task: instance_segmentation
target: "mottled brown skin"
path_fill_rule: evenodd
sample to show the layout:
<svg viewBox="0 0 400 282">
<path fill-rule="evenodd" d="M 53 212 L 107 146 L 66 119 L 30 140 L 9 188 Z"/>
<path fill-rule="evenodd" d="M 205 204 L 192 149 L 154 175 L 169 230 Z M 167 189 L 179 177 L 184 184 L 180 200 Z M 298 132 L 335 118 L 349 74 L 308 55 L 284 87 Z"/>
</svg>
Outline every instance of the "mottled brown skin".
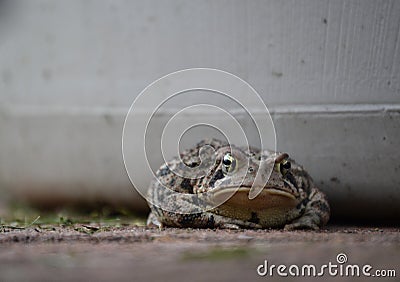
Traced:
<svg viewBox="0 0 400 282">
<path fill-rule="evenodd" d="M 185 151 L 181 154 L 181 158 L 176 158 L 161 166 L 150 186 L 147 199 L 151 210 L 148 220 L 148 225 L 179 227 L 184 228 L 279 228 L 283 227 L 287 230 L 300 229 L 318 229 L 328 222 L 330 214 L 330 208 L 325 195 L 317 188 L 308 173 L 285 154 L 268 151 L 261 152 L 254 148 L 245 150 L 215 139 L 201 141 L 195 148 Z M 203 167 L 212 168 L 200 177 L 187 178 L 182 172 L 186 166 L 193 169 Z M 212 206 L 217 196 L 223 196 L 232 190 L 240 188 L 230 199 L 217 207 Z M 248 199 L 249 190 L 252 185 L 262 191 L 253 201 Z M 215 151 L 203 150 L 205 145 L 213 147 Z M 273 165 L 272 173 L 268 174 L 268 165 Z M 232 159 L 235 165 L 226 166 Z M 259 169 L 261 178 L 255 178 Z M 194 195 L 199 197 L 187 198 Z"/>
</svg>

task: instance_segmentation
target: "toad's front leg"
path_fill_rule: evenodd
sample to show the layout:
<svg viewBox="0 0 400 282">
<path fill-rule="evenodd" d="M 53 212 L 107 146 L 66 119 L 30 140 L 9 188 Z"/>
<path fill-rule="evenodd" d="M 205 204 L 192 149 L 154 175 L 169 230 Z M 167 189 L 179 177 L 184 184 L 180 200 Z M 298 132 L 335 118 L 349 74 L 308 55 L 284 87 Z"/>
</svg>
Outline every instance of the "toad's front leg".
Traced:
<svg viewBox="0 0 400 282">
<path fill-rule="evenodd" d="M 307 198 L 301 203 L 302 207 L 298 207 L 304 209 L 304 213 L 299 217 L 288 224 L 284 228 L 285 230 L 308 229 L 318 230 L 328 222 L 330 215 L 330 208 L 326 197 L 324 193 L 315 188 L 312 188 L 311 192 Z"/>
</svg>

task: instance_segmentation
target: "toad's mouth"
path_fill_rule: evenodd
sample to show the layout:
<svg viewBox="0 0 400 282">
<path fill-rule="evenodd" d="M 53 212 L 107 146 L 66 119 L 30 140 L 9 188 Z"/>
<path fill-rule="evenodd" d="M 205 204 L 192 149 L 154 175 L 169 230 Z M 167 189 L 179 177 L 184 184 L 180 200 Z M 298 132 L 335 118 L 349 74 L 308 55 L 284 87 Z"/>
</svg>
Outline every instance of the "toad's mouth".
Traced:
<svg viewBox="0 0 400 282">
<path fill-rule="evenodd" d="M 243 207 L 244 206 L 251 206 L 256 209 L 262 209 L 274 206 L 284 206 L 291 207 L 296 205 L 298 201 L 294 195 L 285 191 L 278 189 L 275 187 L 265 187 L 257 197 L 253 199 L 249 199 L 248 197 L 251 187 L 243 186 L 239 187 L 223 187 L 215 189 L 211 191 L 213 201 L 230 205 Z"/>
<path fill-rule="evenodd" d="M 239 194 L 248 194 L 251 189 L 251 187 L 247 186 L 240 186 L 239 188 L 237 187 L 223 187 L 212 190 L 213 196 L 220 197 L 218 196 L 223 196 Z M 260 194 L 271 195 L 286 197 L 291 199 L 295 199 L 295 196 L 292 194 L 275 187 L 271 187 L 265 186 Z"/>
</svg>

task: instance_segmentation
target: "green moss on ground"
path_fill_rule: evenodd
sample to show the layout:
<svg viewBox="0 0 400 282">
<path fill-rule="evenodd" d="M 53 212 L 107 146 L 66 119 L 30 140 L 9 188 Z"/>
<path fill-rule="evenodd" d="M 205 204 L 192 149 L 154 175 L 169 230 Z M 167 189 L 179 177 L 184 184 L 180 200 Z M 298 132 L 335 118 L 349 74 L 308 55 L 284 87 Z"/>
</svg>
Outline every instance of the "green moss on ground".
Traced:
<svg viewBox="0 0 400 282">
<path fill-rule="evenodd" d="M 10 229 L 24 229 L 28 228 L 45 229 L 56 227 L 73 227 L 75 230 L 87 233 L 92 233 L 112 227 L 119 227 L 133 225 L 144 226 L 146 222 L 146 218 L 142 215 L 138 215 L 127 210 L 122 209 L 118 210 L 105 206 L 92 210 L 84 210 L 71 207 L 56 211 L 42 210 L 33 208 L 28 205 L 15 204 L 8 207 L 6 214 L 0 216 L 0 233 Z"/>
</svg>

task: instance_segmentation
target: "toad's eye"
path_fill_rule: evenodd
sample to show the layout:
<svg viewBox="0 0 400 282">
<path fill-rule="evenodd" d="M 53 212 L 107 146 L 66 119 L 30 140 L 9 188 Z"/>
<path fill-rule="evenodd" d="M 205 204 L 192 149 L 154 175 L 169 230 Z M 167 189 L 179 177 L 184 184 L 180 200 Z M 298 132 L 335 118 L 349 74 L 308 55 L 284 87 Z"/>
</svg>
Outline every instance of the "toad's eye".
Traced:
<svg viewBox="0 0 400 282">
<path fill-rule="evenodd" d="M 229 153 L 227 153 L 223 158 L 222 163 L 223 173 L 226 174 L 232 173 L 235 171 L 236 165 L 236 161 L 234 157 Z"/>
<path fill-rule="evenodd" d="M 289 156 L 287 154 L 283 154 L 279 156 L 278 156 L 275 163 L 276 170 L 282 174 L 282 175 L 286 175 L 291 168 L 291 164 L 289 160 L 288 159 Z"/>
</svg>

